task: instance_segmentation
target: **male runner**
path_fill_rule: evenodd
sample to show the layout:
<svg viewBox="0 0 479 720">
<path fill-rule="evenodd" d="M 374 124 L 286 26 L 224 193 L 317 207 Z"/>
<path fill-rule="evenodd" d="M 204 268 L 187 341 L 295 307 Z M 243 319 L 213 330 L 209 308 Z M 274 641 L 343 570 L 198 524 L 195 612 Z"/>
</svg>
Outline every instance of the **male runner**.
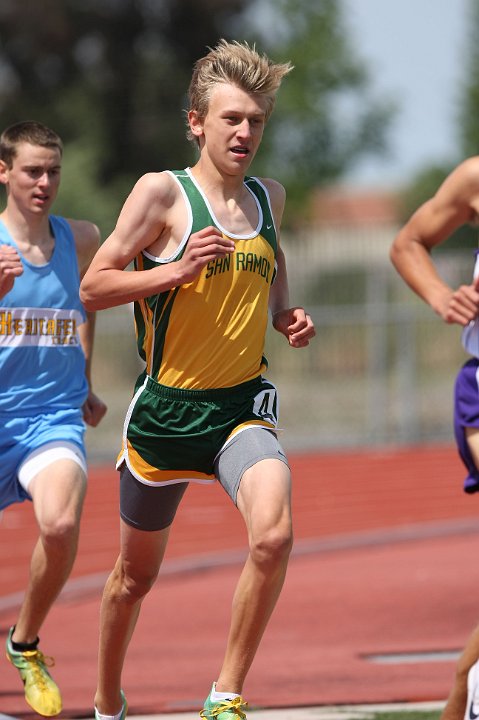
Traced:
<svg viewBox="0 0 479 720">
<path fill-rule="evenodd" d="M 126 701 L 121 689 L 121 671 L 143 599 L 157 578 L 174 515 L 189 481 L 210 482 L 217 478 L 243 515 L 249 538 L 249 555 L 235 591 L 230 632 L 223 664 L 200 715 L 205 718 L 244 718 L 243 684 L 283 584 L 292 542 L 289 466 L 276 436 L 277 396 L 274 384 L 262 378 L 267 366 L 263 353 L 269 303 L 273 325 L 295 349 L 306 346 L 315 333 L 310 316 L 300 307 L 290 307 L 284 256 L 279 244 L 279 230 L 285 197 L 284 188 L 274 180 L 245 177 L 258 149 L 282 79 L 291 69 L 290 64 L 275 64 L 246 44 L 222 42 L 196 63 L 189 90 L 188 135 L 199 148 L 199 159 L 193 167 L 173 172 L 148 173 L 137 182 L 123 208 L 114 231 L 96 255 L 81 285 L 81 296 L 87 308 L 97 309 L 134 301 L 139 352 L 146 363 L 127 414 L 119 459 L 121 508 L 121 552 L 104 592 L 101 614 L 98 688 L 95 702 L 97 719 L 126 716 Z M 135 271 L 124 272 L 134 259 Z"/>
<path fill-rule="evenodd" d="M 0 437 L 0 510 L 14 503 L 31 499 L 39 529 L 39 538 L 32 555 L 29 581 L 16 623 L 10 630 L 7 640 L 7 657 L 18 670 L 24 685 L 26 701 L 39 715 L 54 716 L 62 710 L 61 695 L 47 668 L 54 660 L 44 657 L 38 646 L 38 633 L 49 611 L 68 578 L 76 555 L 81 512 L 86 488 L 86 467 L 84 441 L 85 422 L 95 427 L 107 409 L 91 389 L 90 370 L 94 326 L 92 314 L 87 317 L 79 299 L 79 281 L 99 245 L 99 230 L 90 222 L 66 219 L 49 214 L 60 184 L 62 151 L 62 142 L 55 132 L 37 122 L 27 121 L 10 126 L 0 136 L 0 182 L 6 187 L 6 207 L 0 215 L 0 423 L 2 430 Z"/>
<path fill-rule="evenodd" d="M 479 217 L 479 156 L 474 156 L 459 164 L 445 180 L 434 195 L 417 210 L 395 238 L 391 251 L 391 260 L 408 285 L 447 323 L 463 326 L 463 346 L 471 356 L 458 373 L 455 386 L 454 425 L 457 447 L 467 471 L 463 489 L 470 494 L 479 491 L 479 263 L 477 252 L 473 281 L 456 289 L 451 288 L 439 274 L 431 257 L 433 248 L 444 242 L 456 229 L 465 224 L 477 225 Z M 468 639 L 457 665 L 455 681 L 440 720 L 474 720 L 479 714 L 479 625 Z"/>
</svg>

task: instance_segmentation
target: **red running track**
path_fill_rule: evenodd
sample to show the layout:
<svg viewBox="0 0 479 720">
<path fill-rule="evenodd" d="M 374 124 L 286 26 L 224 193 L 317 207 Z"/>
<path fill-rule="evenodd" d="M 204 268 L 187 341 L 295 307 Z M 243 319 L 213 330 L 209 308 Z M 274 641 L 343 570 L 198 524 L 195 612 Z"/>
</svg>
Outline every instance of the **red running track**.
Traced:
<svg viewBox="0 0 479 720">
<path fill-rule="evenodd" d="M 445 700 L 454 672 L 453 654 L 459 650 L 479 617 L 479 569 L 475 560 L 479 542 L 478 498 L 462 493 L 463 468 L 451 446 L 290 455 L 294 477 L 295 548 L 285 587 L 243 692 L 253 707 L 274 707 L 432 700 Z M 227 629 L 232 594 L 245 553 L 246 539 L 241 520 L 220 487 L 190 485 L 176 520 L 161 578 L 144 603 L 125 669 L 124 684 L 132 715 L 197 710 L 219 668 Z M 96 677 L 96 650 L 101 589 L 118 551 L 117 473 L 110 468 L 92 468 L 82 527 L 80 549 L 72 577 L 42 630 L 42 650 L 57 659 L 53 674 L 64 692 L 64 718 L 90 717 Z M 35 531 L 31 505 L 26 503 L 7 509 L 0 523 L 0 638 L 3 642 L 9 626 L 15 621 L 21 591 L 25 584 Z M 0 712 L 18 717 L 34 717 L 25 704 L 17 672 L 5 661 L 0 662 Z M 405 654 L 409 662 L 377 663 L 375 657 Z M 449 652 L 444 660 L 436 653 Z"/>
</svg>

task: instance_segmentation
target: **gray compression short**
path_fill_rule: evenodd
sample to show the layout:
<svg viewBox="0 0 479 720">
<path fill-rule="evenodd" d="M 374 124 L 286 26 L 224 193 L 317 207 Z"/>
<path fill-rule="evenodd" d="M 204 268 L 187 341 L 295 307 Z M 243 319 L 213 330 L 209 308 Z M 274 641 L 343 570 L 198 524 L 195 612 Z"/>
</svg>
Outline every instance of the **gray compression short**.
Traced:
<svg viewBox="0 0 479 720">
<path fill-rule="evenodd" d="M 172 523 L 188 482 L 182 482 L 156 487 L 140 482 L 133 476 L 124 462 L 120 468 L 120 515 L 127 524 L 140 530 L 153 531 L 164 529 Z M 277 459 L 288 464 L 285 454 L 274 433 L 264 428 L 249 428 L 240 432 L 224 447 L 215 460 L 214 466 L 215 476 L 236 505 L 238 489 L 243 475 L 250 467 L 265 459 Z"/>
</svg>

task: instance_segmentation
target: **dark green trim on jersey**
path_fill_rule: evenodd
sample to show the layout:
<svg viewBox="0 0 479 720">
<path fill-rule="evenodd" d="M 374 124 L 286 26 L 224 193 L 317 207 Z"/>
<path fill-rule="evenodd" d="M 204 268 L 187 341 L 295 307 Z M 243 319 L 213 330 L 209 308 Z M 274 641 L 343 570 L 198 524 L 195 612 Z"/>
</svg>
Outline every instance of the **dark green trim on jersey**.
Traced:
<svg viewBox="0 0 479 720">
<path fill-rule="evenodd" d="M 146 333 L 145 326 L 145 319 L 141 310 L 141 302 L 135 302 L 134 311 L 139 355 L 147 363 L 151 361 L 149 372 L 152 377 L 157 377 L 162 362 L 165 339 L 170 317 L 176 296 L 181 286 L 147 297 L 143 301 L 151 311 L 154 334 L 151 359 L 146 357 L 145 342 Z M 192 221 L 190 235 L 210 225 L 216 226 L 203 196 L 186 170 L 175 170 L 171 171 L 183 189 L 190 206 Z M 262 211 L 262 223 L 257 234 L 265 238 L 272 249 L 275 257 L 277 252 L 277 240 L 274 222 L 271 211 L 267 193 L 259 181 L 253 177 L 245 177 L 244 183 L 257 199 Z M 181 259 L 188 242 L 189 236 L 178 252 L 169 260 L 161 262 L 143 253 L 141 262 L 144 270 L 151 269 Z M 134 262 L 135 271 L 139 271 L 137 258 Z M 263 362 L 266 367 L 268 362 L 263 356 Z M 274 268 L 273 277 L 276 273 Z"/>
<path fill-rule="evenodd" d="M 176 170 L 171 172 L 181 184 L 190 203 L 193 219 L 191 234 L 200 230 L 210 225 L 215 225 L 214 219 L 211 216 L 208 208 L 201 193 L 188 173 L 184 170 Z M 272 215 L 267 195 L 264 188 L 256 178 L 248 175 L 244 180 L 244 184 L 249 188 L 258 201 L 262 211 L 263 217 L 262 224 L 258 233 L 264 237 L 272 248 L 276 257 L 277 249 L 277 241 L 274 221 Z"/>
</svg>

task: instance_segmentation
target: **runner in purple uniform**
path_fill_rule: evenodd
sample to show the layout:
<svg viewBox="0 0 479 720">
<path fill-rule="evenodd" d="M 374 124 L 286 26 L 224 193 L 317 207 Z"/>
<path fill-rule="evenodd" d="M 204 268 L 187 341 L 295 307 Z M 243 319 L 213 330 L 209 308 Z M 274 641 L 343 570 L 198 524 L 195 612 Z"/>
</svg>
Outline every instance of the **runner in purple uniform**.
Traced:
<svg viewBox="0 0 479 720">
<path fill-rule="evenodd" d="M 467 469 L 464 490 L 470 494 L 479 491 L 479 261 L 477 257 L 472 282 L 453 289 L 441 278 L 431 257 L 432 249 L 447 240 L 456 229 L 465 224 L 477 225 L 479 220 L 479 155 L 464 161 L 453 170 L 434 195 L 417 210 L 397 235 L 391 248 L 391 260 L 399 273 L 410 287 L 447 323 L 458 324 L 464 328 L 462 336 L 464 348 L 472 356 L 459 371 L 455 384 L 454 429 L 459 453 Z M 458 662 L 454 684 L 440 720 L 473 720 L 479 716 L 479 625 L 470 636 Z"/>
</svg>

